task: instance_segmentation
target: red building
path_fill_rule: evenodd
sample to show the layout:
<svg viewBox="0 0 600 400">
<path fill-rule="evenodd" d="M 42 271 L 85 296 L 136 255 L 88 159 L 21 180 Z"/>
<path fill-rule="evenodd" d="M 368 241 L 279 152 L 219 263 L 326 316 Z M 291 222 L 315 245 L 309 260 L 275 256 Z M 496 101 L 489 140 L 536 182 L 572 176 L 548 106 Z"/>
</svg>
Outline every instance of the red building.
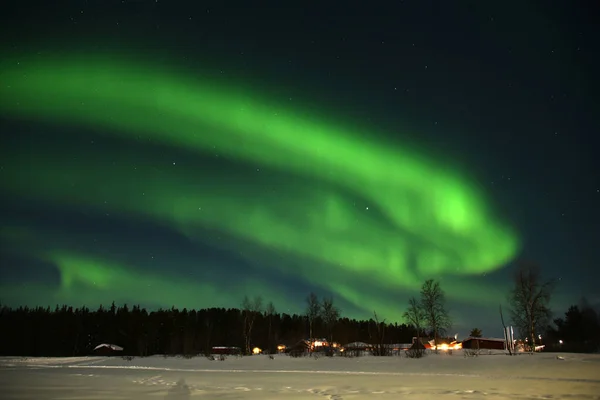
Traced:
<svg viewBox="0 0 600 400">
<path fill-rule="evenodd" d="M 505 340 L 496 338 L 475 338 L 471 337 L 462 341 L 462 349 L 483 349 L 504 350 L 506 349 Z"/>
</svg>

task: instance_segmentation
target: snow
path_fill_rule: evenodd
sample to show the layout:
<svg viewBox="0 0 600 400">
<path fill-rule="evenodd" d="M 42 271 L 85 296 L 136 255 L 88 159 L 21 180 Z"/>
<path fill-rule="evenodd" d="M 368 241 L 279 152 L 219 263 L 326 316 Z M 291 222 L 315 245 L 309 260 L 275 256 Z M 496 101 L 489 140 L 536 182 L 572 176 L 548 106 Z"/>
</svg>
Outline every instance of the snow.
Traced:
<svg viewBox="0 0 600 400">
<path fill-rule="evenodd" d="M 108 348 L 114 351 L 123 351 L 123 348 L 119 346 L 112 344 L 100 344 L 94 348 L 94 352 L 95 351 L 101 348 Z"/>
<path fill-rule="evenodd" d="M 0 358 L 0 385 L 3 399 L 168 399 L 172 400 L 203 399 L 319 399 L 330 400 L 371 399 L 491 399 L 600 399 L 600 355 L 583 355 L 547 353 L 525 354 L 509 357 L 500 352 L 465 358 L 459 350 L 451 354 L 430 354 L 422 359 L 410 359 L 403 357 L 341 357 L 299 358 L 277 355 L 272 359 L 266 356 L 237 357 L 231 356 L 223 361 L 211 361 L 204 357 L 184 358 L 155 356 L 128 360 L 118 357 L 44 358 Z"/>
</svg>

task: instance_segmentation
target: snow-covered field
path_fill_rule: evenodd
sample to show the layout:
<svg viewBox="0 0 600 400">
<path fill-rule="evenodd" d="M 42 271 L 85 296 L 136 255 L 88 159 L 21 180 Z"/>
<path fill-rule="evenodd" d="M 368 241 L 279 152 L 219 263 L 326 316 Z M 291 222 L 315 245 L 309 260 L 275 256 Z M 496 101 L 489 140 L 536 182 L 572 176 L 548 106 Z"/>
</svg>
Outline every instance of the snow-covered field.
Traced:
<svg viewBox="0 0 600 400">
<path fill-rule="evenodd" d="M 316 399 L 330 400 L 374 399 L 600 399 L 600 355 L 550 354 L 522 354 L 514 357 L 498 354 L 467 358 L 455 351 L 453 355 L 443 354 L 431 354 L 422 359 L 408 359 L 403 357 L 315 358 L 301 358 L 256 356 L 240 358 L 230 357 L 223 361 L 212 361 L 202 357 L 189 359 L 160 357 L 136 358 L 130 361 L 118 357 L 46 358 L 0 358 L 0 391 L 2 399 L 101 399 L 105 400 L 120 399 Z"/>
</svg>

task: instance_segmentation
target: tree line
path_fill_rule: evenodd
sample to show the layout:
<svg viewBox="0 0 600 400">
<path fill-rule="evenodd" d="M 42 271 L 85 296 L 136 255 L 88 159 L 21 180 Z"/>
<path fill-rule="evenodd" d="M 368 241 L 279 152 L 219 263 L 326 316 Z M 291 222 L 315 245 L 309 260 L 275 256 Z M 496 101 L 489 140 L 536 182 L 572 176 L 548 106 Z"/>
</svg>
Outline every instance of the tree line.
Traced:
<svg viewBox="0 0 600 400">
<path fill-rule="evenodd" d="M 365 320 L 344 318 L 332 297 L 320 299 L 315 293 L 310 293 L 305 300 L 305 311 L 302 315 L 278 313 L 273 302 L 264 303 L 262 297 L 245 297 L 239 308 L 215 308 L 195 310 L 170 308 L 149 311 L 139 306 L 114 305 L 93 310 L 86 307 L 74 308 L 69 306 L 12 308 L 0 305 L 0 355 L 49 356 L 79 356 L 92 354 L 94 347 L 103 343 L 119 345 L 124 348 L 124 355 L 143 356 L 158 354 L 175 355 L 209 354 L 213 346 L 239 347 L 245 354 L 250 354 L 254 346 L 274 354 L 279 344 L 289 346 L 306 339 L 323 338 L 343 344 L 354 342 L 365 342 L 372 345 L 374 355 L 388 355 L 389 347 L 384 344 L 411 343 L 415 336 L 418 343 L 432 339 L 435 346 L 444 341 L 452 323 L 446 304 L 445 294 L 439 281 L 431 279 L 423 283 L 418 297 L 410 298 L 404 313 L 404 324 L 392 323 L 380 320 L 375 309 L 372 318 Z M 555 284 L 553 280 L 543 281 L 539 267 L 530 263 L 520 263 L 514 277 L 514 284 L 507 297 L 510 322 L 517 330 L 517 335 L 533 350 L 537 344 L 543 343 L 547 350 L 570 351 L 597 351 L 600 346 L 600 316 L 586 301 L 569 308 L 564 317 L 552 320 L 552 313 L 549 306 Z M 482 332 L 476 328 L 471 331 L 471 336 L 480 337 Z M 505 325 L 501 305 L 500 320 Z"/>
<path fill-rule="evenodd" d="M 114 344 L 124 348 L 123 355 L 146 356 L 158 354 L 175 355 L 209 354 L 213 346 L 225 346 L 238 347 L 248 354 L 253 347 L 259 347 L 266 352 L 275 353 L 279 344 L 290 346 L 309 337 L 328 338 L 343 344 L 355 341 L 373 342 L 379 330 L 383 329 L 387 332 L 386 343 L 409 343 L 414 335 L 414 329 L 406 324 L 388 323 L 372 320 L 360 320 L 341 317 L 331 298 L 320 301 L 312 294 L 312 300 L 318 302 L 318 307 L 314 304 L 313 314 L 305 315 L 278 313 L 271 302 L 264 306 L 261 297 L 245 298 L 240 308 L 214 308 L 197 310 L 172 308 L 149 311 L 139 306 L 113 305 L 92 310 L 86 307 L 76 308 L 65 305 L 53 307 L 25 307 L 13 308 L 0 305 L 0 356 L 81 356 L 93 354 L 94 347 L 100 344 Z"/>
<path fill-rule="evenodd" d="M 385 344 L 411 343 L 415 336 L 429 336 L 425 329 L 431 327 L 431 334 L 436 338 L 445 331 L 449 321 L 444 315 L 444 308 L 437 303 L 426 303 L 425 298 L 432 295 L 431 299 L 443 303 L 443 294 L 437 282 L 428 281 L 424 284 L 423 305 L 428 312 L 423 324 L 410 319 L 407 324 L 389 323 L 380 319 L 374 310 L 372 318 L 360 320 L 341 317 L 341 311 L 332 297 L 319 298 L 313 291 L 306 298 L 306 309 L 303 315 L 278 313 L 273 303 L 269 302 L 265 305 L 262 297 L 244 297 L 239 308 L 215 308 L 195 310 L 170 308 L 149 311 L 137 305 L 130 307 L 126 304 L 118 307 L 114 302 L 109 308 L 102 306 L 95 310 L 86 307 L 76 308 L 66 305 L 51 307 L 26 307 L 12 308 L 0 305 L 0 355 L 49 356 L 79 356 L 92 354 L 95 347 L 100 344 L 114 344 L 124 348 L 123 355 L 146 356 L 157 354 L 176 355 L 208 354 L 214 346 L 238 347 L 246 354 L 250 354 L 255 346 L 269 353 L 275 353 L 279 344 L 289 346 L 306 339 L 325 338 L 331 343 L 365 342 L 371 344 L 375 355 L 387 355 L 390 347 Z"/>
<path fill-rule="evenodd" d="M 548 326 L 545 332 L 545 336 L 541 340 L 549 350 L 556 351 L 593 353 L 600 351 L 600 316 L 597 310 L 594 309 L 585 298 L 582 298 L 578 305 L 571 305 L 564 314 L 564 317 L 557 318 L 553 320 L 554 324 Z"/>
</svg>

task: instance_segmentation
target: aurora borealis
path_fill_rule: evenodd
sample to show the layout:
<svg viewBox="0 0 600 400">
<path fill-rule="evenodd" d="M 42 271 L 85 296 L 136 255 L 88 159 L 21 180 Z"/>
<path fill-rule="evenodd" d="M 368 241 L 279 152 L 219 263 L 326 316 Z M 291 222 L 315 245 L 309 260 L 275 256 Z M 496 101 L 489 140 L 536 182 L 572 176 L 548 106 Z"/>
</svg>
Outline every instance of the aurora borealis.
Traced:
<svg viewBox="0 0 600 400">
<path fill-rule="evenodd" d="M 399 320 L 404 302 L 427 278 L 438 277 L 456 309 L 466 304 L 496 308 L 509 284 L 508 279 L 485 279 L 502 273 L 526 248 L 521 222 L 505 211 L 510 203 L 481 183 L 493 168 L 464 161 L 454 147 L 439 154 L 439 147 L 427 146 L 412 123 L 396 124 L 397 137 L 388 129 L 345 114 L 306 88 L 304 101 L 282 102 L 269 82 L 233 73 L 227 79 L 215 78 L 209 65 L 197 70 L 184 60 L 163 61 L 161 51 L 126 51 L 107 39 L 98 50 L 82 50 L 77 44 L 57 52 L 34 52 L 29 44 L 18 51 L 5 49 L 0 66 L 0 113 L 3 123 L 1 184 L 10 205 L 3 213 L 1 234 L 4 271 L 30 270 L 25 274 L 2 272 L 12 281 L 0 283 L 3 302 L 32 304 L 129 302 L 154 307 L 175 305 L 181 307 L 238 306 L 244 295 L 260 294 L 282 310 L 301 311 L 308 290 L 335 297 L 349 316 L 367 316 L 375 310 L 389 320 Z M 215 56 L 198 49 L 187 58 L 211 59 Z"/>
<path fill-rule="evenodd" d="M 113 166 L 93 151 L 86 154 L 85 168 L 67 158 L 36 165 L 37 160 L 48 160 L 47 148 L 41 153 L 39 147 L 4 155 L 10 167 L 7 188 L 17 194 L 34 197 L 40 192 L 50 201 L 79 206 L 98 207 L 164 223 L 193 240 L 203 240 L 193 233 L 199 229 L 214 229 L 258 248 L 307 259 L 308 268 L 281 271 L 324 287 L 360 308 L 382 308 L 378 300 L 364 300 L 353 288 L 338 284 L 334 276 L 349 273 L 390 290 L 417 287 L 425 278 L 440 274 L 466 275 L 491 271 L 510 261 L 517 251 L 518 239 L 494 217 L 474 185 L 433 160 L 417 156 L 407 148 L 390 149 L 379 143 L 365 143 L 342 128 L 311 120 L 311 116 L 269 106 L 255 95 L 193 82 L 177 75 L 147 71 L 137 65 L 80 58 L 43 62 L 30 61 L 34 68 L 19 65 L 18 70 L 4 70 L 0 78 L 10 84 L 2 90 L 2 107 L 10 114 L 63 123 L 102 127 L 103 131 L 123 139 L 150 143 L 139 147 L 172 146 L 205 157 L 216 149 L 234 163 L 246 163 L 257 169 L 269 168 L 285 177 L 270 192 L 258 191 L 242 180 L 173 163 L 171 171 L 159 174 L 147 168 L 132 154 L 125 154 Z M 110 286 L 100 284 L 113 273 L 118 281 L 121 273 L 83 261 L 65 262 L 63 257 L 51 258 L 63 275 L 63 290 L 69 290 L 72 275 L 103 290 Z"/>
</svg>

